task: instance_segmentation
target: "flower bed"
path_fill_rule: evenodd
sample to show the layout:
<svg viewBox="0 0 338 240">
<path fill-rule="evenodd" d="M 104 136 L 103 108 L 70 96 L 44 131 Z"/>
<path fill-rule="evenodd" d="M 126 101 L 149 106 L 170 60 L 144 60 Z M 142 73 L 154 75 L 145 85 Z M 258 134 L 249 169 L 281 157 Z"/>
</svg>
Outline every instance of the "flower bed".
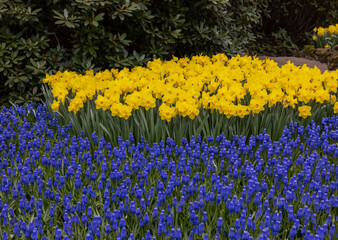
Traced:
<svg viewBox="0 0 338 240">
<path fill-rule="evenodd" d="M 204 142 L 199 135 L 190 139 L 169 139 L 150 145 L 145 141 L 136 142 L 132 134 L 127 141 L 119 138 L 118 145 L 113 146 L 93 133 L 90 138 L 69 134 L 73 124 L 60 126 L 58 116 L 51 116 L 45 106 L 30 104 L 27 108 L 16 106 L 10 109 L 3 108 L 0 113 L 0 167 L 2 175 L 0 189 L 0 236 L 4 239 L 79 239 L 220 239 L 338 239 L 336 225 L 338 214 L 338 116 L 322 119 L 318 126 L 313 122 L 304 127 L 296 123 L 285 126 L 280 140 L 273 142 L 267 133 L 246 137 L 234 136 L 230 142 L 223 135 L 210 137 Z"/>
<path fill-rule="evenodd" d="M 305 66 L 301 68 L 289 63 L 280 68 L 274 61 L 268 60 L 264 61 L 246 56 L 242 57 L 238 56 L 229 59 L 223 54 L 219 54 L 212 57 L 204 56 L 196 56 L 191 59 L 185 58 L 162 62 L 160 59 L 149 62 L 147 68 L 137 67 L 130 69 L 105 71 L 94 74 L 91 70 L 84 75 L 68 72 L 47 75 L 44 80 L 52 89 L 44 92 L 53 111 L 58 111 L 66 123 L 73 121 L 77 135 L 82 129 L 88 137 L 95 130 L 99 136 L 103 136 L 116 143 L 116 136 L 122 136 L 126 138 L 131 131 L 139 141 L 141 136 L 146 137 L 149 142 L 155 142 L 168 137 L 176 139 L 202 134 L 204 139 L 209 135 L 217 135 L 223 133 L 227 136 L 238 135 L 256 135 L 266 129 L 274 141 L 279 138 L 285 125 L 299 120 L 303 125 L 315 120 L 319 124 L 321 117 L 329 117 L 338 112 L 337 92 L 338 80 L 338 71 L 326 72 L 322 74 L 319 69 Z"/>
<path fill-rule="evenodd" d="M 318 47 L 320 48 L 329 47 L 331 48 L 337 45 L 338 43 L 338 24 L 334 25 L 330 25 L 329 27 L 325 28 L 322 27 L 314 28 L 313 33 L 314 31 L 313 39 Z"/>
<path fill-rule="evenodd" d="M 169 121 L 176 116 L 188 117 L 194 119 L 199 113 L 200 108 L 216 111 L 229 117 L 236 116 L 241 118 L 250 114 L 257 114 L 264 110 L 264 106 L 272 107 L 280 102 L 285 108 L 289 106 L 293 108 L 307 104 L 312 100 L 319 103 L 328 102 L 335 105 L 335 111 L 338 112 L 338 103 L 336 103 L 337 84 L 337 72 L 326 72 L 322 74 L 318 69 L 302 68 L 297 67 L 290 63 L 280 68 L 274 61 L 268 60 L 263 61 L 249 56 L 242 57 L 238 56 L 229 60 L 225 55 L 219 54 L 210 58 L 206 56 L 196 56 L 191 59 L 185 58 L 163 62 L 159 59 L 148 63 L 148 68 L 136 67 L 131 70 L 127 69 L 100 72 L 94 75 L 92 71 L 88 71 L 85 75 L 80 75 L 73 72 L 58 73 L 47 77 L 43 81 L 53 87 L 51 91 L 55 99 L 52 105 L 53 110 L 58 110 L 61 103 L 69 102 L 68 111 L 76 113 L 82 108 L 87 100 L 92 100 L 97 93 L 95 103 L 97 109 L 110 110 L 111 115 L 127 119 L 132 116 L 132 112 L 142 107 L 148 110 L 156 107 L 156 100 L 162 100 L 159 109 L 159 115 L 161 119 Z M 306 117 L 311 115 L 310 108 L 300 108 L 300 117 Z"/>
</svg>

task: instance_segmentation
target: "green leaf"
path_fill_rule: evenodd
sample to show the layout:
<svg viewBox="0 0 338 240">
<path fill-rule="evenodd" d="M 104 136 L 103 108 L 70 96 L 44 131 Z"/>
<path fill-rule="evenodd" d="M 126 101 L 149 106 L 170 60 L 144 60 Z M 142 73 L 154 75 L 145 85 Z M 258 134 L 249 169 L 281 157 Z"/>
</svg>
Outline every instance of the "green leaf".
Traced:
<svg viewBox="0 0 338 240">
<path fill-rule="evenodd" d="M 67 23 L 63 20 L 59 20 L 54 23 L 56 24 L 63 24 Z"/>
<path fill-rule="evenodd" d="M 87 61 L 86 66 L 86 67 L 88 70 L 91 66 L 91 61 L 89 61 L 91 60 Z"/>
<path fill-rule="evenodd" d="M 181 29 L 177 29 L 173 31 L 171 31 L 171 35 L 176 38 L 178 38 L 180 35 Z"/>
<path fill-rule="evenodd" d="M 96 55 L 96 51 L 92 48 L 89 48 L 88 50 L 90 54 L 95 56 Z"/>
<path fill-rule="evenodd" d="M 37 62 L 35 62 L 33 58 L 30 58 L 30 61 L 32 65 L 36 68 L 38 68 Z"/>
<path fill-rule="evenodd" d="M 96 27 L 100 24 L 98 22 L 94 20 L 93 22 L 92 20 L 92 24 Z"/>
<path fill-rule="evenodd" d="M 64 9 L 64 16 L 67 20 L 68 16 L 68 10 L 66 9 Z"/>
<path fill-rule="evenodd" d="M 54 16 L 54 18 L 63 19 L 64 17 L 62 14 L 55 10 L 52 11 L 58 16 Z"/>
<path fill-rule="evenodd" d="M 75 28 L 75 25 L 72 23 L 68 21 L 67 22 L 66 20 L 65 25 L 70 28 Z"/>
<path fill-rule="evenodd" d="M 103 20 L 103 15 L 104 17 L 105 13 L 101 13 L 99 14 L 95 17 L 96 22 L 97 21 L 99 21 Z"/>
</svg>

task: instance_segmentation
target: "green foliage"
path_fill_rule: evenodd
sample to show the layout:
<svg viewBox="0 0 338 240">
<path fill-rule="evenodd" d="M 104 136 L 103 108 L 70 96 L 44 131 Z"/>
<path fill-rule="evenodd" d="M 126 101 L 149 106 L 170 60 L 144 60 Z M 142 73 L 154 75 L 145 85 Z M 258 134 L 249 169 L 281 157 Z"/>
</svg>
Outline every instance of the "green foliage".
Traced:
<svg viewBox="0 0 338 240">
<path fill-rule="evenodd" d="M 84 106 L 76 114 L 68 111 L 69 104 L 61 105 L 57 112 L 59 116 L 59 121 L 61 125 L 67 125 L 71 121 L 73 134 L 80 134 L 82 131 L 89 139 L 94 131 L 99 138 L 103 137 L 110 142 L 117 145 L 119 136 L 126 140 L 131 132 L 139 142 L 142 136 L 150 144 L 166 139 L 169 137 L 173 139 L 192 138 L 190 137 L 200 135 L 205 142 L 208 136 L 217 136 L 223 134 L 227 139 L 231 139 L 235 135 L 246 136 L 257 135 L 265 131 L 270 135 L 271 139 L 276 141 L 280 138 L 285 127 L 292 122 L 297 122 L 304 126 L 308 125 L 312 120 L 318 125 L 323 117 L 331 117 L 334 115 L 333 110 L 329 103 L 321 104 L 311 100 L 308 105 L 312 107 L 311 116 L 304 119 L 299 116 L 298 108 L 286 107 L 279 103 L 272 107 L 265 107 L 265 110 L 255 115 L 251 114 L 242 118 L 233 116 L 229 118 L 217 111 L 206 110 L 201 108 L 200 113 L 196 118 L 192 120 L 188 117 L 177 116 L 169 122 L 162 120 L 159 115 L 160 100 L 157 100 L 156 107 L 147 111 L 142 107 L 138 110 L 132 111 L 132 116 L 126 120 L 116 116 L 112 117 L 110 110 L 105 111 L 96 108 L 95 102 L 97 95 L 91 100 L 87 100 Z M 49 87 L 44 85 L 43 90 L 46 100 L 46 108 L 50 114 L 55 113 L 51 108 L 53 100 L 53 96 Z"/>
<path fill-rule="evenodd" d="M 285 29 L 281 28 L 277 31 L 279 32 L 273 32 L 267 39 L 266 35 L 260 35 L 258 34 L 256 42 L 249 44 L 248 48 L 252 50 L 254 50 L 260 53 L 269 52 L 276 53 L 274 54 L 287 55 L 291 53 L 291 52 L 295 50 L 299 50 L 298 46 L 295 44 Z"/>
<path fill-rule="evenodd" d="M 260 23 L 260 17 L 262 1 L 244 0 L 240 1 L 218 0 L 199 1 L 167 0 L 160 1 L 150 0 L 116 0 L 112 1 L 96 0 L 66 0 L 62 1 L 58 0 L 35 1 L 29 0 L 3 0 L 0 4 L 0 81 L 6 87 L 0 90 L 0 94 L 20 103 L 41 98 L 40 86 L 42 77 L 47 73 L 52 74 L 58 71 L 73 70 L 81 73 L 89 69 L 96 71 L 109 68 L 117 68 L 130 67 L 137 65 L 145 65 L 148 60 L 155 58 L 162 58 L 167 59 L 174 55 L 179 57 L 196 55 L 202 53 L 211 55 L 220 51 L 232 55 L 242 52 L 246 44 L 255 40 L 255 36 L 252 31 L 253 26 Z M 1 105 L 9 99 L 3 99 Z"/>
<path fill-rule="evenodd" d="M 287 1 L 277 0 L 265 0 L 266 6 L 262 10 L 262 25 L 255 25 L 255 31 L 258 42 L 250 45 L 250 49 L 260 52 L 264 51 L 273 52 L 279 54 L 289 54 L 298 48 L 301 48 L 309 42 L 308 33 L 312 33 L 313 27 L 323 26 L 327 26 L 331 24 L 336 24 L 338 13 L 338 1 L 324 0 L 316 0 L 312 1 L 302 0 Z"/>
</svg>

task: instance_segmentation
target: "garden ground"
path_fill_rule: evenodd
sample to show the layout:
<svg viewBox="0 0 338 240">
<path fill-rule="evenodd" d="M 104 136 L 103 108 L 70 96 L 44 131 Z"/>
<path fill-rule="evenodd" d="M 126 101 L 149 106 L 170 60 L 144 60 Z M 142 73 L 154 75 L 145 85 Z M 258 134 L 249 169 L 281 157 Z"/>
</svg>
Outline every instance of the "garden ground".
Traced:
<svg viewBox="0 0 338 240">
<path fill-rule="evenodd" d="M 322 63 L 318 61 L 305 58 L 294 57 L 286 56 L 275 57 L 267 56 L 257 56 L 262 60 L 268 58 L 277 62 L 280 67 L 285 64 L 289 61 L 290 61 L 295 64 L 293 65 L 299 66 L 303 66 L 305 63 L 308 67 L 312 68 L 315 66 L 316 66 L 320 69 L 322 73 L 327 70 L 328 70 L 328 66 L 326 63 Z"/>
</svg>

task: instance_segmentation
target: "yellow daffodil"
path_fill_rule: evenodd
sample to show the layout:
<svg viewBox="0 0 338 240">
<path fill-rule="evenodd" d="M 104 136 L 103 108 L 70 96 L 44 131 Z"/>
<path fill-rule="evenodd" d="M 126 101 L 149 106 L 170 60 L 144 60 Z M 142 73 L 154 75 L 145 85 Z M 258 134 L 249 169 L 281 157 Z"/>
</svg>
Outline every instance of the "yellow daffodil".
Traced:
<svg viewBox="0 0 338 240">
<path fill-rule="evenodd" d="M 75 113 L 81 109 L 87 101 L 94 101 L 97 109 L 111 112 L 111 115 L 126 119 L 132 116 L 133 111 L 137 111 L 141 108 L 149 109 L 156 108 L 161 119 L 168 121 L 177 116 L 193 119 L 199 115 L 199 110 L 203 108 L 212 112 L 217 111 L 229 118 L 235 116 L 242 118 L 250 114 L 257 114 L 264 111 L 265 107 L 272 107 L 279 103 L 286 108 L 290 107 L 295 108 L 301 104 L 306 104 L 313 100 L 319 103 L 335 104 L 335 109 L 337 108 L 336 97 L 338 86 L 338 71 L 325 72 L 322 74 L 318 68 L 310 68 L 306 66 L 298 67 L 289 62 L 280 68 L 276 62 L 268 59 L 263 61 L 249 56 L 236 56 L 230 59 L 223 54 L 217 54 L 210 58 L 202 55 L 189 58 L 174 58 L 170 61 L 162 61 L 158 59 L 148 62 L 147 67 L 137 67 L 130 69 L 125 68 L 121 70 L 113 69 L 95 73 L 89 70 L 83 75 L 72 72 L 58 72 L 53 75 L 47 75 L 43 81 L 51 87 L 51 91 L 55 100 L 52 105 L 52 110 L 57 111 L 61 104 L 65 104 L 66 98 L 69 103 L 68 110 Z M 308 106 L 298 107 L 301 117 L 312 115 Z M 318 34 L 327 31 L 322 28 L 317 29 Z"/>
<path fill-rule="evenodd" d="M 302 107 L 298 107 L 299 115 L 299 116 L 303 118 L 308 118 L 306 117 L 311 116 L 311 107 L 309 106 L 300 106 Z"/>
<path fill-rule="evenodd" d="M 333 110 L 334 110 L 334 114 L 337 114 L 338 112 L 338 103 L 337 101 L 334 105 Z"/>
<path fill-rule="evenodd" d="M 51 106 L 51 107 L 53 111 L 57 111 L 59 109 L 60 103 L 59 101 L 53 101 L 52 105 Z"/>
</svg>

